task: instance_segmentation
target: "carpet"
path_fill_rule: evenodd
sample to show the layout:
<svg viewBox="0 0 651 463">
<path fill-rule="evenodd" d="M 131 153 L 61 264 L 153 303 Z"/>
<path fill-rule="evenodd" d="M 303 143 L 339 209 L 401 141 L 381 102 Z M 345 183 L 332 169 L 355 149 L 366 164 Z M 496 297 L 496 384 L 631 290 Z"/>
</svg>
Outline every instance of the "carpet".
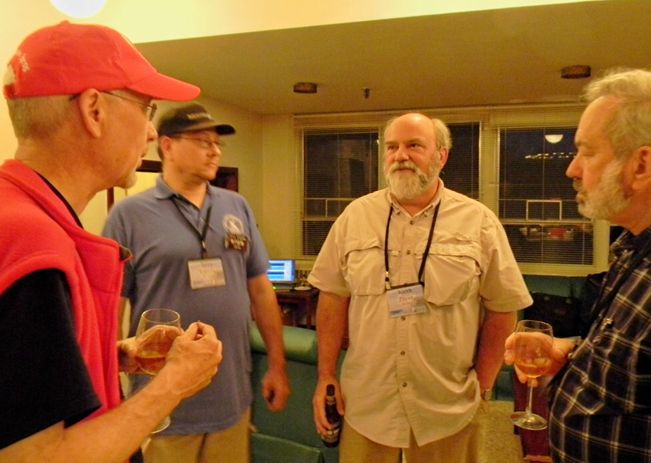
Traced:
<svg viewBox="0 0 651 463">
<path fill-rule="evenodd" d="M 507 401 L 494 400 L 487 403 L 488 409 L 488 413 L 481 418 L 481 427 L 482 431 L 481 436 L 480 459 L 479 463 L 523 463 L 523 457 L 519 436 L 513 433 L 514 428 L 510 420 L 510 416 L 513 411 L 513 402 Z"/>
</svg>

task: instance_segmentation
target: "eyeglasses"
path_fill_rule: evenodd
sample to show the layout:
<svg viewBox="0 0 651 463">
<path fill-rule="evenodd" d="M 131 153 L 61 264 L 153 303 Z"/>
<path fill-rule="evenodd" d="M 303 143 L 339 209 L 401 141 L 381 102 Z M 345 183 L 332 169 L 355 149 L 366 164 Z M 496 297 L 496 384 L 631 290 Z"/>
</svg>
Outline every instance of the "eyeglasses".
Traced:
<svg viewBox="0 0 651 463">
<path fill-rule="evenodd" d="M 146 109 L 146 113 L 149 121 L 153 121 L 155 115 L 157 110 L 157 106 L 156 103 L 145 103 L 141 101 L 134 98 L 131 98 L 118 94 L 107 91 L 101 92 L 124 100 L 133 102 L 137 104 Z"/>
<path fill-rule="evenodd" d="M 214 146 L 217 150 L 221 150 L 225 145 L 223 142 L 205 138 L 192 137 L 178 136 L 170 136 L 170 138 L 189 140 L 193 141 L 199 146 L 204 149 L 212 149 Z"/>
<path fill-rule="evenodd" d="M 141 101 L 134 98 L 125 97 L 125 96 L 109 92 L 110 91 L 102 91 L 101 93 L 107 94 L 118 98 L 133 102 L 139 105 L 145 109 L 148 119 L 151 123 L 156 113 L 157 107 L 156 103 L 145 103 Z M 78 98 L 80 94 L 75 94 L 70 96 L 69 100 L 72 101 Z"/>
</svg>

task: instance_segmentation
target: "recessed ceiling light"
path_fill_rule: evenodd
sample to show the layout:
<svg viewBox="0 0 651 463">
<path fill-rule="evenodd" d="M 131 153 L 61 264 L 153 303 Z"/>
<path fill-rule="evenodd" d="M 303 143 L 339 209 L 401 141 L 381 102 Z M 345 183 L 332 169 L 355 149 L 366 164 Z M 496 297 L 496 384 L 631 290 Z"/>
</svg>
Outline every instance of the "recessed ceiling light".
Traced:
<svg viewBox="0 0 651 463">
<path fill-rule="evenodd" d="M 561 78 L 566 79 L 577 79 L 586 78 L 591 76 L 591 67 L 587 65 L 572 65 L 561 68 Z"/>
<path fill-rule="evenodd" d="M 293 89 L 294 93 L 313 94 L 317 93 L 317 84 L 313 82 L 298 82 L 294 84 Z"/>
</svg>

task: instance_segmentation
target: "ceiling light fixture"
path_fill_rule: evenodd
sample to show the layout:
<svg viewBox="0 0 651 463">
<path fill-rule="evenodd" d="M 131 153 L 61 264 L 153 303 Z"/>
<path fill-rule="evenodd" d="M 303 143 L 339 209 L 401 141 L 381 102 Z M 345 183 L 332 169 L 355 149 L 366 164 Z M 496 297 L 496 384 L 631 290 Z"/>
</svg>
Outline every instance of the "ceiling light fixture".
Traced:
<svg viewBox="0 0 651 463">
<path fill-rule="evenodd" d="M 67 16 L 75 18 L 88 18 L 97 15 L 105 5 L 107 0 L 50 0 L 50 3 L 58 10 Z"/>
<path fill-rule="evenodd" d="M 561 78 L 566 79 L 577 79 L 586 78 L 591 76 L 591 67 L 587 65 L 572 65 L 561 68 Z"/>
<path fill-rule="evenodd" d="M 313 82 L 296 82 L 293 87 L 293 92 L 296 93 L 309 94 L 313 94 L 317 93 L 317 84 Z"/>
</svg>

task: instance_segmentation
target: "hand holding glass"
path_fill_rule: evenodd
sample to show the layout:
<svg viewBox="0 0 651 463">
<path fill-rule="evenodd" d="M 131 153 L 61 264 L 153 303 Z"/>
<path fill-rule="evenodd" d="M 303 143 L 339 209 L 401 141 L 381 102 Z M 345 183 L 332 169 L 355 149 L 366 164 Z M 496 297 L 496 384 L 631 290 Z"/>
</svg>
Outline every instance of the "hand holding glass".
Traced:
<svg viewBox="0 0 651 463">
<path fill-rule="evenodd" d="M 171 309 L 157 308 L 147 310 L 142 313 L 136 332 L 137 349 L 135 359 L 142 371 L 149 375 L 155 375 L 162 369 L 165 364 L 167 354 L 172 346 L 174 339 L 182 333 L 179 313 Z M 152 433 L 157 433 L 167 428 L 171 422 L 168 415 Z"/>
<path fill-rule="evenodd" d="M 513 413 L 510 418 L 514 424 L 524 429 L 535 430 L 541 430 L 547 428 L 547 421 L 543 417 L 532 412 L 532 396 L 533 392 L 532 381 L 547 372 L 551 365 L 551 353 L 553 345 L 553 333 L 551 325 L 542 321 L 532 320 L 521 320 L 517 324 L 514 336 L 515 364 L 520 371 L 527 376 L 528 394 L 526 410 Z"/>
</svg>

